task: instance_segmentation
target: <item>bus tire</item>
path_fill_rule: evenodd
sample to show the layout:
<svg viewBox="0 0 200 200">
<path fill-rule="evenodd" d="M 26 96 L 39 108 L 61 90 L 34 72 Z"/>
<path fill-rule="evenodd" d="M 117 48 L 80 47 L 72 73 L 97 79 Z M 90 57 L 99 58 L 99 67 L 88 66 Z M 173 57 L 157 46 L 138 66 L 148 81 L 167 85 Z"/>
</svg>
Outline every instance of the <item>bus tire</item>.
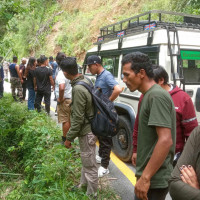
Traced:
<svg viewBox="0 0 200 200">
<path fill-rule="evenodd" d="M 121 160 L 125 162 L 129 162 L 131 160 L 133 149 L 133 138 L 132 140 L 133 131 L 132 131 L 130 122 L 129 118 L 125 115 L 120 115 L 119 118 L 119 130 L 117 134 L 117 135 L 112 138 L 113 144 L 113 149 L 112 149 L 116 156 L 120 158 Z"/>
</svg>

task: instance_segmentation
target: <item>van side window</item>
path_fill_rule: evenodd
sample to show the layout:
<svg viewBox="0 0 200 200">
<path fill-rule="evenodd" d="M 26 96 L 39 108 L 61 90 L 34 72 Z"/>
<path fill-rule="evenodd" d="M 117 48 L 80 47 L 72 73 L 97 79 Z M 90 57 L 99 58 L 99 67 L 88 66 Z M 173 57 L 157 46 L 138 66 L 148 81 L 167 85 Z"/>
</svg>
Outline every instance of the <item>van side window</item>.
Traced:
<svg viewBox="0 0 200 200">
<path fill-rule="evenodd" d="M 107 70 L 112 73 L 113 76 L 116 77 L 118 76 L 119 58 L 119 56 L 112 56 L 108 57 L 102 57 L 102 66 Z"/>
</svg>

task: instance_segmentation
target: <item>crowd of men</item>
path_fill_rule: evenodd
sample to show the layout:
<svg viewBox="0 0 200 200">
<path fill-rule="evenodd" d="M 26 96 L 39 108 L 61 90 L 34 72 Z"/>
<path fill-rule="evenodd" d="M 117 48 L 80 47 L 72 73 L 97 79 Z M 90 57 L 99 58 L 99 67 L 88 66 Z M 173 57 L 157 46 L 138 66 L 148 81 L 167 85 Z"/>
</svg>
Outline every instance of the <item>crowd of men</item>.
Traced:
<svg viewBox="0 0 200 200">
<path fill-rule="evenodd" d="M 137 182 L 135 186 L 135 200 L 164 200 L 169 190 L 173 199 L 200 199 L 199 185 L 200 181 L 200 172 L 199 168 L 200 160 L 200 138 L 200 133 L 194 107 L 189 95 L 176 86 L 169 83 L 169 78 L 167 73 L 163 67 L 159 66 L 152 66 L 148 55 L 138 52 L 125 55 L 122 60 L 122 65 L 123 81 L 133 93 L 136 89 L 142 93 L 138 106 L 138 111 L 134 127 L 133 138 L 133 151 L 132 162 L 136 169 L 136 174 Z M 63 53 L 59 51 L 54 62 L 53 56 L 48 58 L 43 55 L 37 60 L 33 57 L 29 58 L 27 66 L 25 68 L 26 59 L 22 59 L 21 65 L 17 64 L 17 57 L 13 57 L 13 61 L 9 66 L 12 95 L 15 101 L 24 101 L 26 94 L 26 87 L 28 90 L 28 110 L 37 109 L 40 113 L 42 99 L 44 98 L 46 112 L 50 114 L 50 102 L 52 89 L 54 90 L 57 103 L 58 122 L 62 124 L 63 135 L 62 136 L 62 142 L 66 148 L 71 148 L 75 138 L 78 137 L 81 154 L 82 167 L 80 184 L 76 186 L 77 190 L 84 187 L 88 188 L 86 194 L 92 199 L 97 199 L 98 178 L 101 178 L 109 173 L 109 168 L 110 155 L 112 144 L 112 137 L 97 137 L 92 133 L 90 119 L 94 114 L 94 106 L 91 94 L 84 86 L 77 84 L 80 81 L 90 84 L 87 78 L 79 73 L 77 63 L 75 57 L 68 57 Z M 101 59 L 96 55 L 92 55 L 87 58 L 87 64 L 92 75 L 96 75 L 96 79 L 94 87 L 101 90 L 103 94 L 113 102 L 119 95 L 122 91 L 122 89 L 115 79 L 112 74 L 103 67 Z M 95 144 L 97 139 L 99 140 L 99 156 L 95 152 L 96 148 Z M 0 81 L 3 82 L 2 69 L 1 67 L 1 77 Z M 101 163 L 99 169 L 97 163 Z M 17 95 L 15 92 L 16 88 L 18 91 Z M 0 97 L 4 96 L 0 92 Z M 188 139 L 185 149 L 184 146 Z"/>
</svg>

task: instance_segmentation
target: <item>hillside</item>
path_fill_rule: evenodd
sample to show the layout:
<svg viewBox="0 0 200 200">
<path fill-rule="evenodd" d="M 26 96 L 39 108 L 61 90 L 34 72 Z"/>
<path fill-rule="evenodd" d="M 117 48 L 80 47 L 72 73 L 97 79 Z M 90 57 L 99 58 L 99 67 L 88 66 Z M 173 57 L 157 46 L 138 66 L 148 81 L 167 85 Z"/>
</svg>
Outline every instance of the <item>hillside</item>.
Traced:
<svg viewBox="0 0 200 200">
<path fill-rule="evenodd" d="M 0 52 L 3 56 L 10 50 L 9 58 L 14 54 L 20 57 L 37 56 L 41 54 L 50 55 L 54 55 L 59 51 L 64 51 L 68 56 L 77 56 L 80 63 L 83 59 L 86 52 L 96 40 L 99 33 L 99 28 L 106 25 L 128 18 L 146 11 L 155 9 L 189 13 L 196 14 L 200 14 L 200 3 L 196 0 L 178 0 L 174 1 L 170 0 L 108 0 L 43 0 L 36 1 L 32 0 L 27 1 L 23 0 L 18 2 L 18 7 L 14 11 L 16 12 L 3 24 L 7 24 L 3 36 L 0 41 Z"/>
</svg>

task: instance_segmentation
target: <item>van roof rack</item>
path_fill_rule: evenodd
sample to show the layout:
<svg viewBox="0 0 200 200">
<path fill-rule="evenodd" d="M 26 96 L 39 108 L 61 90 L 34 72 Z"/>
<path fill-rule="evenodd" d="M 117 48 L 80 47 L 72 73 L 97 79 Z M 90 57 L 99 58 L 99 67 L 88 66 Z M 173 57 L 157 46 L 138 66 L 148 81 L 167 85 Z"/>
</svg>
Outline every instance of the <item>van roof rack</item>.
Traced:
<svg viewBox="0 0 200 200">
<path fill-rule="evenodd" d="M 158 29 L 165 29 L 166 27 L 171 28 L 184 28 L 194 30 L 200 30 L 200 15 L 192 15 L 181 13 L 172 12 L 157 10 L 151 10 L 153 11 L 146 12 L 142 14 L 126 19 L 110 25 L 100 28 L 100 35 L 97 40 L 96 45 L 99 44 L 107 42 L 113 40 L 118 39 L 129 36 L 141 33 L 151 32 Z M 175 16 L 176 22 L 172 22 L 172 18 L 173 20 Z"/>
</svg>

